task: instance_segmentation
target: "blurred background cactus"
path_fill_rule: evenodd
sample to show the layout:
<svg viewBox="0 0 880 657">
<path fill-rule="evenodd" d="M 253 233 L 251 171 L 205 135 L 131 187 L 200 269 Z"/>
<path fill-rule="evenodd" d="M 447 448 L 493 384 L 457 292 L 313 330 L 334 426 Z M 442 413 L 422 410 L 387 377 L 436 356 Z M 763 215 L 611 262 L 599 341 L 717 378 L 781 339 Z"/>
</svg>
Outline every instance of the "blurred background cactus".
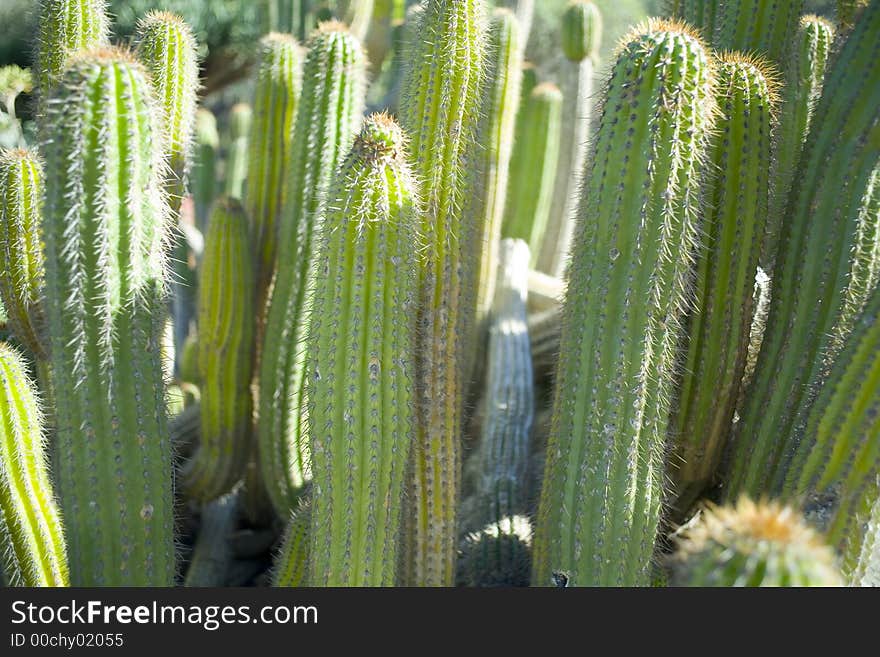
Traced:
<svg viewBox="0 0 880 657">
<path fill-rule="evenodd" d="M 757 586 L 878 585 L 880 555 L 880 0 L 3 0 L 0 8 L 0 366 L 0 563 L 6 585 L 317 586 L 331 585 L 550 586 L 611 585 Z"/>
</svg>

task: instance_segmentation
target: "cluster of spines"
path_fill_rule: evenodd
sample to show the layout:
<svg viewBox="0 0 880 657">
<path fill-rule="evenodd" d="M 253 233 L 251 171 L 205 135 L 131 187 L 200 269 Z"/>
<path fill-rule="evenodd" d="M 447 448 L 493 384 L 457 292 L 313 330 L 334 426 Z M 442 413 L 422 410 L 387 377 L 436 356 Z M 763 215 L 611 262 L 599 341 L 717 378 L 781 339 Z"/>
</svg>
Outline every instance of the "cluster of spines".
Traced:
<svg viewBox="0 0 880 657">
<path fill-rule="evenodd" d="M 714 65 L 701 41 L 682 24 L 652 19 L 632 32 L 623 43 L 609 81 L 582 198 L 563 311 L 561 345 L 551 427 L 534 544 L 533 584 L 550 585 L 554 571 L 565 571 L 570 585 L 647 585 L 663 495 L 665 443 L 678 347 L 683 335 L 682 318 L 688 304 L 687 284 L 698 237 L 699 175 L 715 113 L 712 95 Z"/>
<path fill-rule="evenodd" d="M 471 217 L 463 211 L 472 186 L 470 163 L 475 159 L 485 52 L 485 3 L 481 0 L 426 0 L 407 46 L 408 69 L 404 81 L 402 124 L 410 138 L 410 155 L 415 175 L 421 180 L 424 205 L 421 230 L 426 245 L 420 276 L 420 294 L 417 401 L 418 428 L 414 454 L 406 526 L 407 556 L 402 579 L 409 585 L 453 585 L 455 576 L 456 519 L 461 463 L 461 426 L 464 335 L 469 335 L 473 312 L 465 306 L 469 297 L 468 286 L 475 284 L 477 266 L 466 257 L 473 251 L 461 239 L 474 233 Z"/>
<path fill-rule="evenodd" d="M 45 134 L 46 188 L 43 223 L 46 249 L 46 302 L 55 404 L 61 505 L 67 522 L 72 577 L 74 585 L 172 585 L 174 570 L 171 445 L 168 437 L 160 343 L 165 303 L 165 249 L 169 211 L 162 190 L 163 157 L 158 115 L 146 70 L 128 54 L 117 49 L 103 49 L 78 55 L 46 102 Z"/>
<path fill-rule="evenodd" d="M 4 579 L 10 586 L 69 586 L 69 576 L 65 541 L 60 513 L 57 507 L 48 470 L 48 456 L 37 392 L 28 377 L 24 360 L 16 350 L 4 343 L 0 343 L 0 549 Z"/>
<path fill-rule="evenodd" d="M 323 23 L 309 41 L 303 74 L 303 87 L 296 118 L 287 183 L 287 195 L 279 228 L 279 245 L 290 253 L 279 261 L 268 307 L 264 339 L 261 352 L 258 429 L 260 469 L 275 510 L 284 518 L 294 506 L 298 492 L 308 476 L 308 447 L 306 438 L 304 349 L 308 325 L 309 280 L 316 260 L 313 252 L 321 207 L 336 170 L 352 142 L 361 120 L 365 91 L 365 56 L 359 43 L 341 23 Z"/>
</svg>

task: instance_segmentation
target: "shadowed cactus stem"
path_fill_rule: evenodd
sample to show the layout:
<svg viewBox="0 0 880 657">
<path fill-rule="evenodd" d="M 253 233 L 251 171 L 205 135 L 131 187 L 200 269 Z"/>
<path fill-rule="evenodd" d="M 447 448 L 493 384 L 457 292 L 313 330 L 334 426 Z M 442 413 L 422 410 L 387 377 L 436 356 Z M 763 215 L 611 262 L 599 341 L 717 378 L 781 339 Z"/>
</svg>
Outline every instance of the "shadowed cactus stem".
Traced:
<svg viewBox="0 0 880 657">
<path fill-rule="evenodd" d="M 48 470 L 48 460 L 37 393 L 27 375 L 23 359 L 13 348 L 0 342 L 0 551 L 4 580 L 8 586 L 69 586 L 68 564 L 61 519 L 55 500 Z"/>
<path fill-rule="evenodd" d="M 653 19 L 632 31 L 622 44 L 608 85 L 582 198 L 563 313 L 561 345 L 544 479 L 536 526 L 532 583 L 541 586 L 551 585 L 553 572 L 566 572 L 568 585 L 649 585 L 651 580 L 651 562 L 663 494 L 665 441 L 683 318 L 688 303 L 687 286 L 698 236 L 699 171 L 706 161 L 706 148 L 716 110 L 712 98 L 713 63 L 699 39 L 683 24 Z"/>
</svg>

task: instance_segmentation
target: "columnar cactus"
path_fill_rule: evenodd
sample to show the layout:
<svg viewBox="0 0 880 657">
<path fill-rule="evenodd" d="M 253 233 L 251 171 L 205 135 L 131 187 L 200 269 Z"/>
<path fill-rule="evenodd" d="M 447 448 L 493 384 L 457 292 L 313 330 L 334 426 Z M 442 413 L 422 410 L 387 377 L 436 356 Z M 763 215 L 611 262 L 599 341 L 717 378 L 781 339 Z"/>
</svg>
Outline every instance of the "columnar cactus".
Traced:
<svg viewBox="0 0 880 657">
<path fill-rule="evenodd" d="M 720 460 L 738 401 L 747 357 L 754 310 L 755 275 L 764 235 L 768 201 L 768 175 L 771 153 L 771 119 L 775 111 L 776 94 L 772 79 L 760 61 L 736 53 L 723 56 L 718 67 L 717 102 L 720 112 L 709 152 L 710 168 L 704 188 L 705 208 L 701 220 L 702 247 L 698 256 L 694 281 L 695 305 L 688 318 L 688 336 L 675 414 L 670 430 L 675 452 L 669 472 L 683 512 L 709 483 Z"/>
<path fill-rule="evenodd" d="M 43 187 L 43 171 L 41 162 L 34 152 L 18 149 L 0 151 L 0 297 L 7 314 L 7 320 L 19 340 L 40 360 L 47 356 L 44 332 L 44 316 L 41 299 L 44 282 L 44 258 L 41 231 L 41 210 Z"/>
<path fill-rule="evenodd" d="M 5 583 L 14 586 L 69 586 L 69 577 L 66 549 L 61 519 L 55 500 L 48 470 L 48 457 L 36 391 L 28 377 L 23 359 L 13 348 L 0 342 L 0 552 Z"/>
<path fill-rule="evenodd" d="M 249 456 L 252 431 L 252 401 L 250 386 L 253 366 L 254 328 L 254 270 L 249 231 L 248 218 L 240 203 L 236 199 L 221 198 L 215 205 L 210 219 L 202 263 L 198 300 L 199 328 L 198 351 L 201 380 L 201 441 L 199 449 L 184 469 L 184 482 L 193 496 L 203 501 L 209 501 L 231 490 L 243 474 Z"/>
<path fill-rule="evenodd" d="M 852 586 L 869 587 L 880 587 L 880 477 L 864 494 L 854 522 L 850 523 L 851 529 L 846 541 L 843 568 L 848 584 Z"/>
<path fill-rule="evenodd" d="M 413 400 L 415 341 L 417 211 L 415 182 L 407 163 L 403 133 L 388 115 L 374 115 L 367 120 L 337 176 L 322 223 L 308 346 L 308 421 L 312 465 L 310 585 L 334 586 L 392 586 L 395 582 L 402 507 L 408 460 L 415 434 Z"/>
<path fill-rule="evenodd" d="M 307 500 L 302 499 L 295 510 L 291 514 L 285 531 L 280 550 L 275 557 L 274 562 L 272 585 L 276 587 L 299 587 L 306 586 L 308 582 L 309 558 L 311 547 L 310 533 L 311 529 L 311 507 Z"/>
<path fill-rule="evenodd" d="M 248 174 L 245 190 L 245 206 L 253 226 L 253 245 L 255 250 L 258 296 L 261 304 L 274 272 L 278 237 L 279 218 L 282 211 L 293 129 L 302 81 L 302 59 L 300 46 L 291 36 L 272 32 L 261 40 L 254 104 L 255 119 L 252 124 L 249 142 Z"/>
<path fill-rule="evenodd" d="M 365 56 L 359 43 L 341 23 L 323 23 L 310 39 L 304 68 L 303 87 L 294 129 L 295 133 L 290 159 L 287 195 L 279 229 L 281 249 L 290 251 L 279 263 L 268 309 L 261 359 L 259 399 L 259 449 L 260 469 L 272 502 L 279 515 L 285 518 L 294 507 L 298 491 L 308 477 L 308 447 L 304 432 L 306 425 L 304 348 L 308 325 L 309 279 L 315 263 L 314 242 L 320 207 L 338 166 L 351 144 L 361 120 L 365 91 Z"/>
<path fill-rule="evenodd" d="M 532 532 L 528 517 L 521 515 L 504 517 L 490 523 L 479 531 L 468 534 L 463 542 L 457 566 L 458 573 L 457 580 L 460 585 L 479 587 L 524 587 L 529 585 L 531 565 L 531 548 Z"/>
<path fill-rule="evenodd" d="M 480 175 L 476 198 L 474 234 L 468 238 L 474 251 L 470 258 L 479 263 L 479 273 L 470 290 L 476 293 L 476 306 L 477 326 L 482 326 L 492 303 L 498 259 L 498 251 L 508 187 L 508 180 L 520 94 L 521 63 L 520 28 L 514 14 L 506 9 L 497 9 L 491 18 L 488 42 L 489 51 L 487 81 L 482 108 L 483 122 L 479 130 L 479 141 L 483 148 L 480 154 Z"/>
<path fill-rule="evenodd" d="M 823 18 L 810 15 L 802 16 L 787 59 L 780 116 L 776 133 L 772 171 L 768 226 L 764 249 L 766 255 L 763 259 L 769 272 L 778 244 L 778 238 L 794 176 L 809 129 L 813 110 L 821 94 L 825 71 L 835 34 L 834 26 Z"/>
<path fill-rule="evenodd" d="M 665 440 L 683 315 L 688 302 L 687 285 L 697 238 L 698 180 L 715 111 L 712 95 L 714 66 L 698 37 L 680 23 L 652 19 L 625 38 L 609 82 L 582 199 L 563 312 L 561 344 L 552 421 L 534 545 L 533 585 L 551 585 L 553 571 L 565 572 L 569 585 L 649 585 L 651 561 L 663 493 Z"/>
<path fill-rule="evenodd" d="M 345 21 L 349 26 L 350 31 L 358 40 L 363 41 L 367 34 L 374 8 L 375 0 L 352 0 L 348 5 L 345 16 Z"/>
<path fill-rule="evenodd" d="M 844 32 L 852 28 L 859 14 L 868 4 L 871 0 L 837 0 L 836 7 L 836 20 L 838 28 Z"/>
<path fill-rule="evenodd" d="M 536 259 L 536 269 L 560 277 L 565 270 L 575 226 L 578 206 L 578 197 L 583 179 L 590 134 L 590 123 L 592 114 L 594 69 L 597 62 L 602 30 L 601 14 L 595 4 L 589 0 L 572 0 L 562 17 L 561 30 L 562 51 L 567 61 L 566 81 L 563 87 L 564 99 L 562 125 L 571 131 L 564 134 L 560 142 L 559 157 L 551 209 L 540 251 Z"/>
<path fill-rule="evenodd" d="M 244 187 L 248 174 L 248 145 L 253 117 L 253 109 L 246 103 L 238 103 L 231 108 L 229 116 L 229 135 L 230 141 L 226 157 L 224 193 L 228 196 L 239 200 L 243 199 Z"/>
<path fill-rule="evenodd" d="M 537 259 L 546 232 L 559 156 L 563 97 L 558 87 L 550 82 L 537 85 L 525 101 L 521 114 L 523 121 L 511 164 L 511 180 L 503 230 L 504 237 L 523 239 L 529 245 L 531 256 L 531 266 L 537 266 Z"/>
<path fill-rule="evenodd" d="M 865 12 L 827 73 L 822 98 L 816 108 L 810 132 L 789 199 L 775 267 L 772 299 L 764 338 L 752 384 L 736 428 L 730 456 L 730 473 L 726 488 L 728 497 L 779 491 L 811 405 L 828 370 L 877 279 L 879 258 L 875 246 L 880 217 L 878 162 L 880 158 L 880 56 L 876 35 L 880 27 L 880 4 L 874 2 Z"/>
<path fill-rule="evenodd" d="M 234 490 L 206 505 L 202 511 L 198 536 L 184 582 L 186 587 L 216 587 L 225 585 L 227 572 L 233 555 L 229 541 L 230 535 L 234 529 L 237 518 L 239 493 Z"/>
<path fill-rule="evenodd" d="M 791 508 L 772 503 L 754 503 L 743 497 L 732 507 L 706 507 L 696 522 L 688 528 L 678 542 L 678 550 L 672 561 L 673 570 L 672 585 L 677 586 L 744 587 L 776 587 L 841 586 L 842 580 L 834 564 L 834 554 Z"/>
<path fill-rule="evenodd" d="M 407 525 L 408 554 L 403 580 L 410 585 L 453 585 L 455 576 L 456 510 L 460 482 L 462 389 L 464 340 L 473 317 L 466 305 L 468 288 L 476 278 L 476 265 L 467 261 L 471 246 L 462 243 L 461 236 L 473 234 L 470 214 L 461 211 L 471 192 L 470 163 L 477 154 L 475 142 L 477 132 L 485 51 L 485 3 L 481 0 L 426 0 L 406 55 L 409 65 L 404 84 L 402 123 L 411 138 L 410 153 L 416 174 L 423 183 L 422 195 L 425 203 L 421 230 L 426 242 L 420 285 L 422 297 L 419 320 L 418 371 L 418 436 L 415 449 Z"/>
<path fill-rule="evenodd" d="M 105 8 L 105 0 L 41 0 L 39 10 L 39 25 L 37 60 L 36 67 L 39 92 L 45 97 L 64 72 L 68 58 L 78 51 L 97 47 L 106 44 L 108 40 L 109 23 Z"/>
<path fill-rule="evenodd" d="M 146 70 L 127 53 L 109 47 L 77 56 L 46 103 L 45 139 L 46 185 L 44 220 L 46 267 L 45 295 L 56 411 L 59 495 L 67 526 L 72 583 L 79 586 L 113 585 L 171 586 L 174 574 L 172 458 L 166 416 L 160 347 L 165 301 L 165 246 L 169 211 L 162 190 L 163 156 L 158 116 Z"/>
<path fill-rule="evenodd" d="M 796 32 L 798 20 L 805 0 L 727 0 L 717 5 L 716 16 L 715 46 L 720 49 L 750 52 L 766 57 L 775 65 L 783 65 L 789 45 L 790 36 Z"/>
<path fill-rule="evenodd" d="M 195 210 L 196 226 L 200 231 L 206 232 L 211 206 L 217 194 L 217 161 L 220 142 L 216 119 L 209 109 L 199 108 L 196 113 L 195 134 L 195 143 L 193 161 L 193 167 L 190 179 Z"/>
<path fill-rule="evenodd" d="M 701 31 L 703 38 L 711 43 L 715 28 L 719 2 L 715 0 L 668 0 L 668 15 L 683 20 Z"/>
</svg>

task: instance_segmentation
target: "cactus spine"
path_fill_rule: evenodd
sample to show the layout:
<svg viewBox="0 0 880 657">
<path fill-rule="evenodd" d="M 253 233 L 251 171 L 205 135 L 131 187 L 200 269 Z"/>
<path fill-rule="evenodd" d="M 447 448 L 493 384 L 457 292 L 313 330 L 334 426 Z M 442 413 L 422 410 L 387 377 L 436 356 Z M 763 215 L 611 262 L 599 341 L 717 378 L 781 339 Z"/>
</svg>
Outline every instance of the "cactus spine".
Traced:
<svg viewBox="0 0 880 657">
<path fill-rule="evenodd" d="M 796 31 L 804 0 L 729 0 L 719 4 L 716 17 L 715 46 L 721 49 L 753 52 L 766 57 L 775 65 L 782 65 L 786 58 L 786 53 L 789 47 L 790 38 Z"/>
<path fill-rule="evenodd" d="M 51 89 L 60 78 L 66 66 L 68 58 L 76 52 L 93 48 L 106 44 L 108 39 L 109 22 L 105 10 L 105 0 L 41 0 L 39 11 L 39 27 L 37 59 L 37 77 L 39 89 L 44 98 L 50 93 Z"/>
<path fill-rule="evenodd" d="M 313 476 L 311 501 L 312 513 L 309 584 L 319 586 L 392 586 L 395 582 L 402 503 L 407 464 L 414 436 L 413 386 L 415 321 L 417 212 L 415 183 L 406 161 L 403 133 L 387 115 L 374 115 L 367 120 L 336 178 L 323 218 L 308 346 L 308 421 Z"/>
<path fill-rule="evenodd" d="M 250 133 L 248 175 L 245 192 L 246 209 L 253 224 L 253 231 L 259 302 L 261 305 L 275 268 L 279 218 L 283 205 L 294 120 L 302 82 L 302 59 L 299 44 L 289 35 L 273 33 L 261 39 L 254 105 L 255 118 Z"/>
<path fill-rule="evenodd" d="M 41 235 L 41 208 L 43 188 L 43 172 L 41 163 L 35 153 L 25 150 L 15 149 L 0 151 L 0 297 L 7 314 L 7 320 L 19 340 L 40 360 L 47 357 L 44 330 L 44 316 L 41 299 L 45 276 L 43 249 Z"/>
<path fill-rule="evenodd" d="M 274 561 L 274 570 L 272 582 L 273 587 L 299 587 L 306 586 L 308 576 L 309 566 L 311 519 L 311 505 L 304 499 L 299 502 L 295 511 L 291 513 L 282 542 L 281 548 Z"/>
<path fill-rule="evenodd" d="M 681 323 L 687 302 L 686 286 L 697 236 L 698 172 L 703 161 L 714 112 L 712 97 L 713 65 L 699 39 L 680 23 L 651 20 L 626 37 L 609 82 L 583 197 L 563 311 L 561 346 L 552 421 L 534 545 L 533 585 L 550 585 L 553 571 L 565 571 L 570 585 L 649 585 L 651 559 L 659 517 L 664 474 L 663 453 L 675 373 L 676 348 L 682 336 Z"/>
<path fill-rule="evenodd" d="M 679 386 L 678 406 L 671 427 L 671 437 L 678 450 L 674 461 L 681 463 L 669 469 L 683 512 L 708 484 L 720 460 L 734 414 L 746 364 L 753 316 L 755 277 L 766 223 L 771 145 L 771 122 L 776 100 L 772 81 L 760 62 L 736 53 L 723 56 L 718 68 L 717 99 L 720 113 L 709 151 L 711 171 L 704 187 L 706 208 L 701 219 L 702 246 L 695 269 L 695 305 L 688 318 L 688 343 Z"/>
<path fill-rule="evenodd" d="M 673 560 L 673 586 L 747 587 L 841 586 L 842 580 L 834 565 L 834 554 L 791 508 L 772 503 L 756 504 L 743 497 L 734 507 L 707 507 L 679 541 L 678 551 Z"/>
<path fill-rule="evenodd" d="M 549 216 L 559 155 L 563 98 L 561 91 L 553 83 L 543 83 L 536 86 L 525 102 L 522 112 L 523 124 L 516 143 L 511 168 L 511 182 L 503 232 L 504 237 L 523 239 L 530 246 L 531 266 L 536 267 Z"/>
<path fill-rule="evenodd" d="M 66 550 L 60 514 L 57 508 L 48 471 L 48 457 L 42 431 L 42 422 L 36 391 L 27 376 L 23 359 L 13 348 L 0 342 L 0 546 L 4 579 L 8 586 L 70 586 Z"/>
<path fill-rule="evenodd" d="M 46 299 L 56 411 L 60 501 L 67 522 L 72 583 L 79 586 L 114 585 L 171 586 L 174 575 L 174 564 L 171 448 L 168 435 L 160 345 L 165 303 L 165 251 L 168 211 L 159 179 L 163 171 L 161 134 L 146 71 L 126 53 L 112 48 L 78 55 L 46 103 L 45 141 L 46 179 L 45 209 Z"/>
<path fill-rule="evenodd" d="M 218 200 L 211 215 L 201 269 L 198 304 L 199 320 L 198 356 L 201 379 L 201 441 L 199 449 L 184 471 L 186 487 L 201 501 L 209 501 L 231 490 L 244 473 L 250 451 L 252 404 L 250 385 L 253 363 L 254 306 L 253 291 L 254 273 L 247 215 L 238 200 L 226 198 Z"/>
<path fill-rule="evenodd" d="M 243 103 L 238 103 L 230 109 L 229 126 L 230 144 L 226 159 L 224 192 L 226 196 L 240 200 L 243 198 L 244 187 L 248 172 L 248 145 L 253 117 L 253 111 L 249 104 Z"/>
<path fill-rule="evenodd" d="M 217 194 L 216 186 L 217 176 L 217 159 L 220 142 L 216 119 L 214 115 L 207 109 L 199 108 L 196 113 L 195 132 L 195 147 L 193 167 L 191 175 L 191 183 L 196 219 L 196 226 L 200 231 L 206 232 L 211 206 Z"/>
<path fill-rule="evenodd" d="M 827 74 L 822 98 L 816 109 L 810 134 L 790 193 L 775 269 L 772 299 L 766 329 L 752 384 L 736 428 L 731 453 L 727 494 L 731 500 L 743 492 L 752 495 L 779 491 L 808 411 L 829 368 L 874 284 L 878 273 L 876 239 L 880 216 L 878 169 L 880 153 L 880 43 L 875 37 L 880 27 L 880 4 L 874 3 L 864 12 L 863 19 L 850 35 Z"/>
<path fill-rule="evenodd" d="M 784 89 L 775 147 L 771 181 L 772 185 L 768 215 L 769 221 L 764 249 L 769 272 L 778 244 L 779 233 L 793 179 L 809 129 L 812 112 L 821 94 L 827 61 L 834 38 L 834 26 L 824 19 L 811 15 L 802 17 L 787 60 Z"/>
<path fill-rule="evenodd" d="M 700 30 L 703 37 L 707 42 L 711 42 L 714 33 L 719 2 L 715 0 L 670 0 L 668 10 L 669 15 L 684 21 Z"/>
<path fill-rule="evenodd" d="M 308 289 L 310 273 L 315 263 L 314 240 L 320 206 L 338 166 L 351 143 L 361 120 L 365 91 L 365 56 L 357 40 L 339 23 L 323 23 L 310 39 L 304 68 L 303 87 L 295 124 L 286 201 L 279 230 L 279 244 L 293 253 L 279 261 L 267 316 L 260 371 L 259 448 L 260 469 L 275 510 L 284 518 L 294 508 L 297 492 L 308 476 L 308 446 L 306 440 L 304 347 L 308 324 Z"/>
<path fill-rule="evenodd" d="M 488 60 L 488 76 L 483 107 L 483 123 L 480 128 L 479 140 L 484 149 L 481 153 L 480 185 L 475 196 L 477 200 L 475 234 L 470 238 L 471 246 L 475 251 L 470 258 L 479 263 L 478 277 L 475 281 L 477 327 L 482 326 L 492 303 L 497 268 L 499 244 L 508 186 L 508 179 L 520 93 L 521 66 L 520 29 L 514 14 L 507 9 L 497 9 L 493 15 L 489 26 L 488 50 L 492 57 Z"/>
<path fill-rule="evenodd" d="M 420 278 L 422 299 L 419 318 L 418 373 L 418 436 L 415 447 L 412 486 L 407 532 L 408 554 L 403 580 L 410 585 L 449 586 L 455 584 L 456 510 L 460 482 L 463 339 L 470 326 L 467 291 L 476 276 L 475 265 L 467 261 L 469 245 L 462 244 L 461 236 L 474 234 L 470 215 L 462 211 L 471 189 L 467 163 L 474 158 L 484 60 L 485 4 L 482 0 L 427 0 L 409 46 L 409 66 L 404 83 L 403 126 L 412 139 L 410 153 L 416 174 L 422 182 L 425 205 L 421 231 L 428 244 Z"/>
<path fill-rule="evenodd" d="M 597 61 L 602 29 L 601 15 L 595 4 L 588 0 L 573 0 L 568 6 L 562 18 L 562 49 L 568 64 L 566 83 L 563 87 L 564 98 L 562 126 L 571 126 L 571 132 L 564 134 L 560 142 L 559 159 L 551 209 L 540 251 L 535 261 L 537 270 L 559 277 L 564 273 L 576 221 L 578 198 L 585 169 L 591 121 L 594 68 Z"/>
</svg>

